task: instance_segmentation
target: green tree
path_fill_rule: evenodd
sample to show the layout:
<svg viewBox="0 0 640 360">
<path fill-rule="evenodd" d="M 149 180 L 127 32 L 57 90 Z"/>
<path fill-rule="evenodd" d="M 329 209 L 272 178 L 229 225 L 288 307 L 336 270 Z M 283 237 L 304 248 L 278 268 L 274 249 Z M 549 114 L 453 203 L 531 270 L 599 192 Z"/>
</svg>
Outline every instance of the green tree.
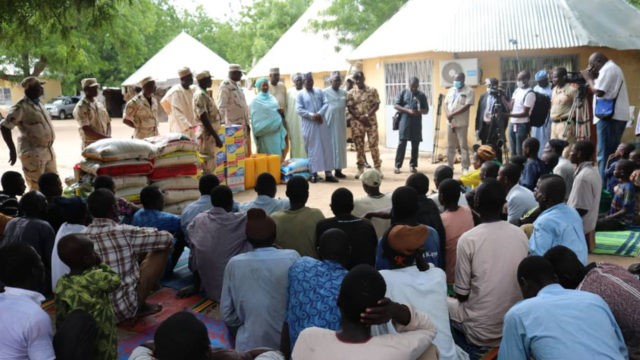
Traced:
<svg viewBox="0 0 640 360">
<path fill-rule="evenodd" d="M 359 45 L 396 12 L 407 0 L 387 0 L 383 1 L 375 0 L 334 0 L 328 9 L 323 12 L 324 19 L 312 22 L 312 28 L 316 30 L 333 30 L 337 32 L 339 43 L 355 47 Z"/>
</svg>

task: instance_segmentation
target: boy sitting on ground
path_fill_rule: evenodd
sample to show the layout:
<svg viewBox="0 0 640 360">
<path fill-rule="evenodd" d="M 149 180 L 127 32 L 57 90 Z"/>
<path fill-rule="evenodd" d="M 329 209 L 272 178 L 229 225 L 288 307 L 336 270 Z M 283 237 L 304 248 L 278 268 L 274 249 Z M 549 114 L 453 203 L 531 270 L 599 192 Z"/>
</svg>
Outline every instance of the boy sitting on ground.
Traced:
<svg viewBox="0 0 640 360">
<path fill-rule="evenodd" d="M 614 174 L 619 183 L 614 187 L 613 197 L 608 215 L 598 220 L 596 227 L 596 231 L 613 231 L 624 230 L 636 224 L 636 188 L 629 178 L 635 169 L 635 164 L 629 160 L 621 159 L 616 162 Z"/>
<path fill-rule="evenodd" d="M 121 285 L 120 276 L 107 265 L 103 263 L 94 249 L 93 243 L 83 234 L 71 234 L 62 238 L 58 245 L 58 253 L 61 259 L 70 269 L 70 273 L 60 278 L 56 286 L 56 325 L 60 327 L 68 315 L 75 310 L 83 310 L 92 316 L 97 326 L 97 332 L 94 359 L 100 359 L 109 360 L 117 357 L 117 343 L 116 320 L 111 301 L 111 293 Z"/>
</svg>

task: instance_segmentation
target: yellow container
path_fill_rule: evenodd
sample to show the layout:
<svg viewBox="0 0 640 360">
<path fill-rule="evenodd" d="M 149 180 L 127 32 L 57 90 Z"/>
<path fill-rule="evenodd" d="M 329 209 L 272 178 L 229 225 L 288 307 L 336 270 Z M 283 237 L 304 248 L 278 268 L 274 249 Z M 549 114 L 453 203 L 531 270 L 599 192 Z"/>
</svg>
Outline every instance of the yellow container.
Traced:
<svg viewBox="0 0 640 360">
<path fill-rule="evenodd" d="M 276 155 L 268 155 L 267 158 L 267 164 L 268 172 L 275 178 L 276 182 L 276 184 L 280 184 L 281 182 L 281 173 L 280 166 L 281 168 L 280 156 Z"/>
<path fill-rule="evenodd" d="M 245 189 L 250 189 L 255 187 L 256 183 L 257 176 L 255 172 L 256 168 L 255 167 L 255 159 L 253 158 L 246 158 L 244 162 L 245 168 L 245 178 L 244 176 Z"/>
<path fill-rule="evenodd" d="M 267 158 L 267 154 L 254 154 L 250 157 L 253 158 L 255 162 L 255 177 L 256 177 L 263 173 L 268 172 Z"/>
</svg>

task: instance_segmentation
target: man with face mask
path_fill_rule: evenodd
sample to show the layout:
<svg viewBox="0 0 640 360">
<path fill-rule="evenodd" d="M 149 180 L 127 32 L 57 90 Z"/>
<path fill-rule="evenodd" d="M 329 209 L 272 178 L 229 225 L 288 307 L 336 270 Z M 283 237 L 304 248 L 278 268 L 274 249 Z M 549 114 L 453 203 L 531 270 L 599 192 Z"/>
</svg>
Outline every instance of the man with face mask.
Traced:
<svg viewBox="0 0 640 360">
<path fill-rule="evenodd" d="M 110 137 L 111 133 L 111 120 L 108 113 L 103 104 L 95 99 L 98 94 L 99 84 L 95 78 L 84 78 L 81 83 L 85 96 L 78 102 L 72 114 L 80 126 L 79 131 L 82 141 L 81 150 L 94 142 L 101 139 Z"/>
<path fill-rule="evenodd" d="M 170 88 L 160 102 L 163 108 L 167 113 L 169 117 L 169 124 L 171 132 L 181 133 L 191 139 L 195 139 L 195 132 L 199 123 L 194 114 L 192 101 L 194 92 L 196 90 L 193 86 L 193 75 L 191 71 L 187 66 L 179 70 L 178 73 L 180 80 L 180 84 L 177 84 Z"/>
<path fill-rule="evenodd" d="M 301 120 L 296 111 L 296 100 L 298 92 L 303 89 L 303 77 L 301 73 L 297 73 L 293 75 L 292 80 L 295 86 L 287 90 L 287 104 L 285 116 L 287 122 L 289 141 L 290 139 L 290 158 L 306 158 L 307 156 L 301 130 Z"/>
<path fill-rule="evenodd" d="M 476 135 L 482 145 L 490 144 L 495 150 L 497 159 L 502 163 L 502 146 L 500 146 L 505 140 L 504 132 L 506 128 L 508 120 L 503 112 L 508 108 L 508 102 L 506 98 L 497 78 L 487 78 L 485 82 L 486 88 L 486 93 L 481 95 L 478 104 L 476 116 Z"/>
<path fill-rule="evenodd" d="M 462 169 L 465 175 L 469 168 L 470 162 L 467 140 L 467 136 L 469 121 L 470 108 L 474 103 L 474 90 L 465 85 L 465 73 L 458 73 L 454 79 L 453 86 L 449 89 L 446 97 L 444 110 L 448 121 L 447 132 L 447 158 L 449 166 L 453 169 L 455 160 L 456 148 L 460 147 L 462 158 Z"/>
<path fill-rule="evenodd" d="M 18 149 L 23 170 L 24 176 L 31 190 L 38 190 L 38 179 L 43 173 L 50 172 L 57 173 L 56 157 L 53 147 L 55 136 L 50 116 L 40 102 L 40 98 L 44 92 L 41 81 L 37 77 L 30 76 L 22 80 L 21 85 L 24 89 L 25 97 L 16 103 L 10 110 L 6 118 L 0 122 L 0 130 L 9 150 L 9 162 L 12 167 L 18 158 L 10 130 L 17 126 L 20 132 L 18 140 Z"/>
<path fill-rule="evenodd" d="M 510 107 L 511 111 L 510 115 L 509 138 L 511 156 L 523 155 L 522 144 L 529 135 L 530 130 L 529 117 L 532 109 L 535 103 L 536 96 L 531 89 L 529 84 L 530 78 L 530 73 L 526 70 L 520 72 L 517 77 L 517 87 L 512 96 Z"/>
<path fill-rule="evenodd" d="M 418 158 L 419 144 L 422 140 L 422 115 L 427 114 L 429 109 L 426 95 L 419 89 L 419 79 L 416 77 L 412 77 L 409 82 L 409 89 L 401 92 L 395 101 L 394 109 L 401 113 L 399 131 L 399 143 L 396 154 L 394 173 L 399 174 L 403 163 L 406 149 L 407 141 L 411 141 L 411 150 L 410 169 L 411 173 L 417 173 L 417 162 Z"/>
</svg>

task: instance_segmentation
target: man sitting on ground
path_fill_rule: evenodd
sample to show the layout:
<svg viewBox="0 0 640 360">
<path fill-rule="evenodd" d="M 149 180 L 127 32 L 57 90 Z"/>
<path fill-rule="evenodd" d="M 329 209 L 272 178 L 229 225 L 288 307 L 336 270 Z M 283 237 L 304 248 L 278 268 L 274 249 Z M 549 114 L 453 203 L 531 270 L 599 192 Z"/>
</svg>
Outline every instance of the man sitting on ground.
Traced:
<svg viewBox="0 0 640 360">
<path fill-rule="evenodd" d="M 110 295 L 117 321 L 122 321 L 155 313 L 161 310 L 162 306 L 149 304 L 144 302 L 157 285 L 163 273 L 172 246 L 172 237 L 170 233 L 149 228 L 143 228 L 117 224 L 116 200 L 112 192 L 105 189 L 98 189 L 89 195 L 88 200 L 89 213 L 93 216 L 93 221 L 86 229 L 85 233 L 94 244 L 98 254 L 105 264 L 110 266 L 122 278 L 122 285 Z M 139 261 L 140 257 L 144 259 L 140 265 Z"/>
<path fill-rule="evenodd" d="M 523 260 L 518 267 L 517 278 L 524 300 L 513 306 L 505 316 L 503 335 L 498 357 L 500 360 L 523 359 L 534 358 L 538 360 L 553 359 L 627 359 L 628 355 L 620 329 L 607 304 L 598 296 L 588 292 L 563 289 L 559 284 L 553 268 L 547 260 L 540 256 L 531 256 Z"/>
<path fill-rule="evenodd" d="M 374 213 L 382 211 L 388 211 L 391 207 L 391 196 L 380 192 L 382 177 L 381 173 L 374 169 L 369 169 L 363 173 L 360 177 L 366 196 L 354 200 L 354 209 L 352 214 L 357 217 L 365 217 L 366 214 L 370 213 Z M 371 220 L 376 232 L 377 237 L 380 238 L 388 228 L 390 223 L 388 219 L 376 218 L 371 219 Z"/>
<path fill-rule="evenodd" d="M 565 185 L 563 179 L 557 175 L 549 174 L 542 177 L 539 181 L 535 193 L 536 199 L 540 205 L 541 213 L 533 224 L 533 232 L 529 240 L 529 254 L 542 256 L 547 251 L 553 247 L 559 245 L 563 245 L 574 251 L 582 263 L 586 265 L 588 260 L 587 244 L 582 229 L 582 221 L 577 211 L 564 203 L 565 192 Z"/>
<path fill-rule="evenodd" d="M 51 225 L 56 233 L 64 221 L 62 210 L 58 202 L 62 197 L 63 190 L 61 181 L 57 173 L 43 173 L 38 180 L 39 191 L 47 198 L 47 212 L 45 220 Z"/>
<path fill-rule="evenodd" d="M 256 180 L 255 190 L 258 195 L 255 200 L 244 203 L 240 205 L 240 210 L 245 212 L 252 208 L 259 208 L 264 210 L 269 215 L 277 211 L 289 209 L 289 199 L 276 199 L 275 196 L 277 191 L 275 178 L 269 173 L 261 173 Z"/>
<path fill-rule="evenodd" d="M 542 160 L 545 162 L 546 158 L 554 154 L 558 157 L 558 164 L 553 168 L 552 172 L 557 175 L 561 176 L 565 182 L 566 188 L 566 197 L 568 198 L 573 185 L 575 167 L 570 161 L 563 156 L 564 150 L 568 145 L 567 141 L 560 139 L 551 139 L 544 147 Z"/>
<path fill-rule="evenodd" d="M 243 351 L 258 347 L 278 348 L 280 344 L 282 326 L 286 316 L 288 277 L 289 269 L 300 257 L 296 250 L 276 249 L 274 243 L 276 236 L 276 223 L 261 209 L 251 209 L 247 212 L 246 237 L 255 250 L 232 257 L 225 268 L 223 286 L 220 305 L 220 313 L 227 326 L 237 331 L 235 349 Z"/>
<path fill-rule="evenodd" d="M 620 328 L 629 352 L 630 359 L 640 359 L 640 280 L 626 269 L 614 264 L 600 263 L 591 263 L 585 266 L 580 262 L 573 251 L 566 247 L 561 245 L 548 250 L 544 256 L 552 265 L 560 283 L 565 289 L 575 289 L 590 292 L 601 296 L 609 306 Z"/>
<path fill-rule="evenodd" d="M 429 316 L 409 306 L 396 303 L 385 297 L 386 285 L 383 277 L 372 267 L 363 264 L 355 267 L 346 275 L 341 285 L 337 303 L 341 313 L 341 329 L 337 331 L 312 327 L 302 331 L 293 349 L 293 359 L 315 360 L 334 359 L 401 360 L 426 359 L 423 355 L 426 351 L 432 351 L 430 359 L 437 359 L 435 348 L 431 346 L 437 331 Z M 391 319 L 398 333 L 378 336 L 371 336 L 371 326 L 386 323 Z"/>
<path fill-rule="evenodd" d="M 320 260 L 307 257 L 302 257 L 293 264 L 289 270 L 288 304 L 286 321 L 283 331 L 285 331 L 284 341 L 282 347 L 283 352 L 290 353 L 291 349 L 295 343 L 301 331 L 314 326 L 332 330 L 338 330 L 340 326 L 340 314 L 337 304 L 339 289 L 344 277 L 347 273 L 346 267 L 349 263 L 350 248 L 348 235 L 341 230 L 332 228 L 323 233 L 319 238 L 319 250 Z"/>
<path fill-rule="evenodd" d="M 452 321 L 452 333 L 457 344 L 473 358 L 477 358 L 491 347 L 497 346 L 502 336 L 502 320 L 504 315 L 512 305 L 521 299 L 516 278 L 516 269 L 521 260 L 527 256 L 527 238 L 519 228 L 501 219 L 502 208 L 505 202 L 506 192 L 503 186 L 495 180 L 489 179 L 478 188 L 475 201 L 481 218 L 482 223 L 461 236 L 458 240 L 454 292 L 456 298 L 448 298 L 449 313 Z"/>
<path fill-rule="evenodd" d="M 186 245 L 180 222 L 180 218 L 177 215 L 163 211 L 164 207 L 164 194 L 156 187 L 151 185 L 143 188 L 140 193 L 140 198 L 143 208 L 135 213 L 133 217 L 132 225 L 140 227 L 149 227 L 170 232 L 174 236 L 173 252 L 170 259 L 169 268 L 165 269 L 165 276 L 171 275 Z"/>
<path fill-rule="evenodd" d="M 52 324 L 50 316 L 39 305 L 46 299 L 39 292 L 43 285 L 44 267 L 38 255 L 30 245 L 22 243 L 14 243 L 0 247 L 0 320 L 0 353 L 4 359 L 36 359 L 51 360 L 55 358 L 52 342 Z"/>
<path fill-rule="evenodd" d="M 13 219 L 7 223 L 4 233 L 4 238 L 0 242 L 3 246 L 14 243 L 25 243 L 33 247 L 36 251 L 44 264 L 46 279 L 42 289 L 38 289 L 47 297 L 51 292 L 51 256 L 55 239 L 55 232 L 48 222 L 44 220 L 47 209 L 47 202 L 45 196 L 41 193 L 37 191 L 30 191 L 21 198 L 19 204 L 19 212 L 23 215 Z"/>
<path fill-rule="evenodd" d="M 436 188 L 436 191 L 430 195 L 429 194 L 429 199 L 433 200 L 437 206 L 441 213 L 444 209 L 443 206 L 439 202 L 437 189 L 442 182 L 447 179 L 453 179 L 453 169 L 447 165 L 441 165 L 436 168 L 434 175 L 434 184 Z M 461 186 L 460 188 L 461 195 L 458 203 L 459 206 L 469 206 L 464 192 Z"/>
<path fill-rule="evenodd" d="M 69 198 L 64 198 L 60 200 L 60 204 L 65 221 L 56 234 L 51 259 L 51 281 L 53 291 L 58 281 L 63 275 L 68 274 L 70 270 L 68 266 L 62 262 L 59 256 L 57 246 L 62 238 L 70 234 L 75 234 L 84 233 L 89 220 L 88 210 L 86 204 L 82 198 L 78 197 L 73 197 Z"/>
<path fill-rule="evenodd" d="M 412 251 L 407 250 L 402 246 L 397 246 L 391 241 L 390 236 L 391 232 L 400 232 L 400 237 L 405 236 L 420 244 L 423 248 L 426 261 L 431 263 L 441 268 L 444 268 L 444 255 L 440 246 L 440 242 L 437 232 L 433 228 L 417 222 L 417 212 L 418 208 L 417 199 L 417 193 L 413 188 L 406 186 L 398 187 L 393 193 L 392 198 L 392 211 L 393 217 L 391 221 L 392 224 L 389 230 L 385 232 L 378 245 L 376 257 L 376 269 L 389 269 L 399 265 L 409 264 L 413 262 Z"/>
<path fill-rule="evenodd" d="M 356 217 L 351 214 L 354 206 L 353 194 L 347 188 L 339 188 L 333 192 L 330 207 L 335 217 L 319 221 L 316 227 L 316 238 L 320 239 L 325 232 L 331 229 L 340 229 L 346 233 L 350 247 L 349 259 L 345 267 L 349 269 L 358 264 L 368 264 L 375 267 L 375 257 L 378 240 L 373 226 L 369 220 Z"/>
<path fill-rule="evenodd" d="M 538 155 L 540 144 L 537 138 L 528 138 L 522 143 L 523 153 L 527 158 L 519 182 L 519 184 L 533 191 L 539 178 L 548 172 L 543 162 L 538 157 Z"/>
<path fill-rule="evenodd" d="M 635 228 L 638 223 L 637 215 L 638 211 L 638 202 L 636 198 L 637 191 L 635 185 L 631 182 L 630 177 L 633 172 L 637 167 L 631 160 L 621 159 L 616 162 L 614 174 L 618 182 L 615 186 L 610 209 L 607 215 L 597 220 L 596 231 L 620 231 Z"/>
<path fill-rule="evenodd" d="M 419 223 L 432 227 L 437 231 L 441 242 L 441 248 L 444 248 L 444 239 L 446 238 L 446 234 L 437 204 L 432 200 L 427 197 L 429 186 L 429 179 L 424 173 L 419 172 L 413 174 L 408 177 L 405 183 L 405 186 L 412 187 L 418 194 L 418 210 L 417 219 Z"/>
<path fill-rule="evenodd" d="M 195 290 L 204 290 L 208 298 L 220 302 L 225 267 L 230 259 L 234 256 L 251 250 L 251 246 L 246 240 L 245 230 L 246 226 L 246 214 L 232 212 L 233 202 L 233 193 L 227 186 L 221 185 L 214 188 L 211 193 L 212 209 L 198 215 L 192 220 L 187 229 L 190 241 L 192 245 L 194 267 L 198 273 L 202 283 L 195 282 L 194 286 Z"/>
<path fill-rule="evenodd" d="M 286 195 L 289 199 L 290 203 L 290 209 L 273 213 L 272 217 L 277 225 L 276 245 L 282 248 L 296 250 L 302 256 L 318 257 L 316 246 L 316 225 L 325 218 L 320 209 L 306 207 L 306 205 L 309 195 L 309 185 L 306 179 L 301 176 L 295 176 L 287 182 L 286 191 Z"/>
<path fill-rule="evenodd" d="M 433 341 L 440 353 L 440 359 L 457 360 L 459 356 L 463 359 L 463 350 L 457 350 L 451 334 L 450 322 L 447 310 L 447 290 L 445 273 L 441 269 L 428 264 L 424 255 L 424 244 L 419 237 L 404 235 L 401 226 L 395 226 L 389 232 L 388 241 L 395 250 L 405 253 L 407 260 L 402 263 L 397 263 L 392 259 L 387 259 L 392 265 L 390 270 L 381 270 L 380 273 L 383 277 L 387 285 L 386 297 L 408 304 L 428 315 L 434 323 L 438 333 Z M 378 328 L 385 333 L 389 333 L 389 329 L 383 325 Z"/>
<path fill-rule="evenodd" d="M 111 293 L 117 289 L 121 283 L 120 277 L 108 265 L 104 264 L 95 251 L 93 244 L 86 236 L 79 234 L 71 234 L 61 239 L 58 248 L 61 260 L 70 268 L 70 273 L 62 277 L 55 288 L 56 296 L 56 326 L 61 328 L 74 310 L 81 310 L 86 312 L 95 320 L 97 327 L 96 346 L 91 358 L 98 360 L 111 360 L 117 357 L 117 339 L 116 320 L 111 302 Z"/>
<path fill-rule="evenodd" d="M 0 183 L 2 187 L 2 191 L 0 194 L 0 212 L 8 216 L 14 217 L 17 216 L 18 210 L 18 201 L 17 197 L 23 195 L 26 189 L 25 181 L 20 173 L 13 171 L 5 171 L 0 179 Z"/>
<path fill-rule="evenodd" d="M 121 197 L 116 196 L 117 212 L 118 217 L 118 221 L 123 224 L 130 224 L 133 218 L 134 213 L 141 209 L 136 205 L 125 199 Z M 105 175 L 100 175 L 95 178 L 93 182 L 94 190 L 101 189 L 106 189 L 110 191 L 115 195 L 116 191 L 115 184 L 111 176 Z"/>
<path fill-rule="evenodd" d="M 595 151 L 595 146 L 589 141 L 578 141 L 573 147 L 570 153 L 570 161 L 577 166 L 572 189 L 567 201 L 567 205 L 577 210 L 582 219 L 583 231 L 589 242 L 589 249 L 592 250 L 595 245 L 595 238 L 594 233 L 597 221 L 602 188 L 602 180 L 597 169 L 593 164 L 593 158 Z M 581 254 L 572 248 L 581 259 Z"/>
<path fill-rule="evenodd" d="M 507 220 L 514 225 L 519 225 L 521 217 L 534 208 L 538 207 L 538 203 L 536 200 L 532 191 L 518 183 L 521 175 L 521 168 L 515 164 L 508 164 L 502 166 L 499 171 L 497 179 L 505 188 L 507 192 L 506 201 L 506 206 Z"/>
<path fill-rule="evenodd" d="M 452 179 L 446 179 L 440 185 L 438 192 L 440 202 L 444 207 L 444 212 L 440 215 L 446 231 L 445 248 L 446 278 L 448 284 L 454 283 L 455 277 L 457 246 L 460 236 L 474 227 L 474 217 L 471 210 L 466 206 L 459 206 L 460 189 L 459 182 Z"/>
</svg>

